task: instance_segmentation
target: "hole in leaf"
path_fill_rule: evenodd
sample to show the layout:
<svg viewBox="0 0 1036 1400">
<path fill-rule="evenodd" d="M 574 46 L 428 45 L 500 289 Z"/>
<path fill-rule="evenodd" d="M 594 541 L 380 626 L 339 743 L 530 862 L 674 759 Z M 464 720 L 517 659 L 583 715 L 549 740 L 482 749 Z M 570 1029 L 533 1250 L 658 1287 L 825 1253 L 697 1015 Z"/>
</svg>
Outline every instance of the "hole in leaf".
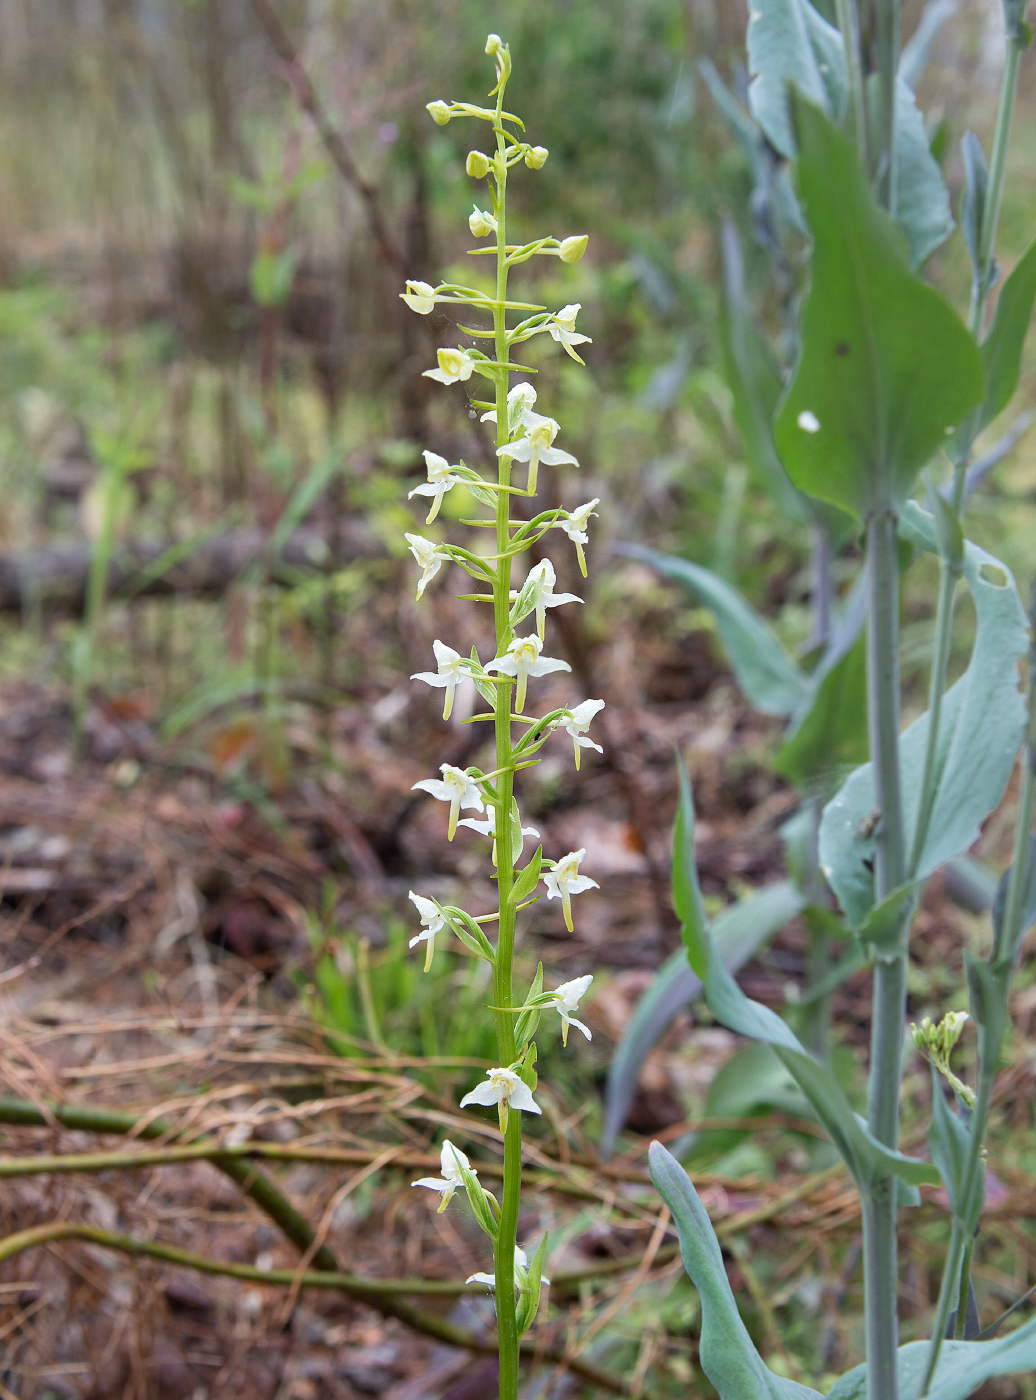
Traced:
<svg viewBox="0 0 1036 1400">
<path fill-rule="evenodd" d="M 999 588 L 1007 587 L 1009 579 L 1004 569 L 992 564 L 986 563 L 980 567 L 979 576 L 983 581 Z"/>
</svg>

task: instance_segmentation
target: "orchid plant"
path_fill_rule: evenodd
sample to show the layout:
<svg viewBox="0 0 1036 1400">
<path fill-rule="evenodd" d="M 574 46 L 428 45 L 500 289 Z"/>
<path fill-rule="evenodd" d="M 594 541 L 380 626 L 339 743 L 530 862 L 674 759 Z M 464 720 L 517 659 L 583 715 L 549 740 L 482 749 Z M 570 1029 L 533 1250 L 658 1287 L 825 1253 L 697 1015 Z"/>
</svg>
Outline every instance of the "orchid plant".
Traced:
<svg viewBox="0 0 1036 1400">
<path fill-rule="evenodd" d="M 543 237 L 524 243 L 507 242 L 506 190 L 509 171 L 519 165 L 540 170 L 548 157 L 547 149 L 524 141 L 524 124 L 502 106 L 512 63 L 507 44 L 491 33 L 485 51 L 496 63 L 495 106 L 435 100 L 427 109 L 440 126 L 462 116 L 484 122 L 492 133 L 493 153 L 471 150 L 465 164 L 470 178 L 487 181 L 490 209 L 474 208 L 468 222 L 472 237 L 494 241 L 471 251 L 495 259 L 495 293 L 453 283 L 408 282 L 401 298 L 419 316 L 443 304 L 488 317 L 489 325 L 460 327 L 471 346 L 441 348 L 426 377 L 447 387 L 469 383 L 476 374 L 489 383 L 492 398 L 470 402 L 495 429 L 496 479 L 426 451 L 427 480 L 409 494 L 431 499 L 425 525 L 435 522 L 445 495 L 462 485 L 488 512 L 465 523 L 491 532 L 489 549 L 481 552 L 407 533 L 407 542 L 419 566 L 418 600 L 444 565 L 457 565 L 473 579 L 478 590 L 462 597 L 493 607 L 496 652 L 483 661 L 474 646 L 466 653 L 437 639 L 433 646 L 436 669 L 412 677 L 445 692 L 443 718 L 450 719 L 458 685 L 470 679 L 489 708 L 471 720 L 492 722 L 496 752 L 492 771 L 441 764 L 441 777 L 424 778 L 414 787 L 449 806 L 447 836 L 452 842 L 460 825 L 493 840 L 492 863 L 498 898 L 497 912 L 477 917 L 413 891 L 410 895 L 422 923 L 410 946 L 425 943 L 425 968 L 432 966 L 436 936 L 451 931 L 472 954 L 491 965 L 499 1063 L 459 1103 L 496 1109 L 504 1144 L 504 1175 L 499 1199 L 480 1184 L 464 1153 L 447 1140 L 441 1148 L 442 1176 L 413 1183 L 440 1193 L 442 1211 L 462 1186 L 479 1225 L 493 1245 L 493 1272 L 473 1273 L 467 1282 L 492 1286 L 497 1296 L 501 1400 L 517 1397 L 519 1342 L 537 1315 L 547 1240 L 544 1235 L 530 1262 L 517 1244 L 522 1170 L 522 1114 L 538 1115 L 535 1031 L 543 1011 L 557 1010 L 564 1045 L 571 1025 L 591 1033 L 574 1015 L 593 978 L 588 975 L 544 991 L 542 965 L 525 996 L 516 996 L 513 965 L 517 916 L 545 892 L 548 899 L 560 899 L 568 929 L 573 929 L 572 897 L 597 885 L 578 871 L 585 849 L 546 860 L 541 845 L 523 866 L 524 841 L 540 834 L 523 821 L 514 793 L 515 772 L 538 761 L 535 755 L 556 730 L 571 736 L 577 769 L 582 748 L 600 749 L 587 732 L 604 702 L 594 698 L 533 718 L 525 714 L 531 682 L 571 667 L 545 653 L 546 610 L 583 600 L 557 589 L 557 575 L 549 559 L 535 561 L 520 586 L 512 587 L 513 565 L 556 528 L 574 543 L 581 573 L 586 576 L 587 527 L 598 500 L 569 511 L 557 508 L 512 520 L 511 501 L 535 499 L 540 467 L 578 467 L 577 458 L 555 444 L 561 428 L 555 419 L 536 411 L 537 391 L 526 380 L 511 384 L 512 374 L 529 370 L 511 361 L 512 348 L 538 334 L 548 335 L 581 364 L 577 348 L 590 339 L 575 329 L 580 306 L 572 303 L 552 314 L 546 307 L 508 298 L 510 270 L 537 255 L 574 263 L 586 252 L 587 236 Z M 470 808 L 482 818 L 460 816 Z M 508 313 L 523 313 L 515 325 Z M 495 945 L 487 934 L 496 925 Z"/>
</svg>

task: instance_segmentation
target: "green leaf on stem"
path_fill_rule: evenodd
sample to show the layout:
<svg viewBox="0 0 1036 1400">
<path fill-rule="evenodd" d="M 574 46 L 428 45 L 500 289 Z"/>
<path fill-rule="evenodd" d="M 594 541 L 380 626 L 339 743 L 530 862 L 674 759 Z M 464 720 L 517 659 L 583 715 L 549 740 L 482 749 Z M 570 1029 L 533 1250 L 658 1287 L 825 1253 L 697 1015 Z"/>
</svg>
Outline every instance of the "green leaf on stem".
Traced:
<svg viewBox="0 0 1036 1400">
<path fill-rule="evenodd" d="M 519 904 L 533 892 L 540 878 L 542 859 L 542 846 L 539 846 L 526 867 L 518 873 L 508 897 L 508 902 L 513 905 Z"/>
<path fill-rule="evenodd" d="M 970 848 L 989 812 L 998 806 L 1015 763 L 1027 711 L 1018 680 L 1018 663 L 1029 648 L 1026 615 L 1008 568 L 972 542 L 966 542 L 963 574 L 976 605 L 976 634 L 968 669 L 943 697 L 936 765 L 936 793 L 928 832 L 917 869 L 919 880 Z M 823 811 L 819 845 L 821 867 L 851 924 L 858 930 L 874 904 L 873 869 L 877 812 L 872 767 L 869 763 L 857 769 Z M 900 736 L 900 758 L 906 830 L 911 832 L 917 820 L 929 722 L 927 712 Z M 910 502 L 901 514 L 900 534 L 919 547 L 937 553 L 936 525 L 931 515 Z"/>
<path fill-rule="evenodd" d="M 808 0 L 759 0 L 753 7 L 747 35 L 749 70 L 753 80 L 749 90 L 750 109 L 771 142 L 789 161 L 796 155 L 796 134 L 789 108 L 789 92 L 791 88 L 841 126 L 847 114 L 849 96 L 844 45 L 840 31 L 825 20 Z M 931 151 L 923 117 L 908 84 L 901 79 L 896 84 L 896 217 L 908 240 L 911 264 L 917 268 L 949 235 L 953 228 L 947 189 L 938 164 Z"/>
<path fill-rule="evenodd" d="M 960 142 L 965 174 L 965 185 L 961 208 L 961 227 L 975 278 L 981 278 L 985 271 L 980 260 L 981 231 L 984 220 L 988 187 L 988 167 L 980 139 L 969 129 Z"/>
<path fill-rule="evenodd" d="M 968 986 L 970 1011 L 978 1032 L 978 1068 L 981 1075 L 994 1075 L 998 1067 L 1001 1046 L 1010 1020 L 1008 1003 L 1013 972 L 1013 963 L 1001 964 L 995 967 L 965 950 L 964 957 L 965 973 Z"/>
<path fill-rule="evenodd" d="M 999 293 L 993 323 L 980 349 L 984 379 L 984 391 L 976 432 L 980 431 L 1005 408 L 1015 392 L 1019 378 L 1022 350 L 1036 299 L 1036 241 L 1034 241 L 1010 273 Z"/>
<path fill-rule="evenodd" d="M 1036 1369 L 1036 1317 L 1006 1337 L 988 1342 L 947 1341 L 943 1343 L 934 1379 L 925 1400 L 967 1400 L 984 1381 L 997 1376 L 1022 1374 Z M 900 1348 L 897 1361 L 899 1400 L 917 1400 L 923 1380 L 930 1347 L 928 1341 L 917 1341 Z M 828 1393 L 827 1400 L 867 1400 L 867 1373 L 864 1365 L 855 1368 L 840 1378 Z"/>
<path fill-rule="evenodd" d="M 657 1044 L 677 1014 L 700 995 L 703 983 L 689 964 L 686 948 L 680 948 L 664 963 L 638 1002 L 611 1060 L 604 1097 L 604 1118 L 600 1154 L 609 1157 L 628 1113 L 642 1065 L 651 1049 Z M 717 954 L 731 971 L 741 967 L 764 944 L 803 909 L 806 896 L 789 881 L 780 881 L 735 903 L 717 917 L 711 934 Z"/>
<path fill-rule="evenodd" d="M 519 1053 L 535 1033 L 542 1013 L 538 1007 L 530 1005 L 543 993 L 543 963 L 539 962 L 537 972 L 526 998 L 526 1009 L 519 1014 L 515 1027 L 515 1040 Z"/>
<path fill-rule="evenodd" d="M 680 769 L 680 795 L 674 839 L 674 895 L 681 889 L 677 909 L 684 921 L 683 936 L 691 965 L 702 981 L 707 1004 L 719 1021 L 733 1032 L 774 1046 L 783 1064 L 804 1093 L 858 1185 L 866 1189 L 884 1177 L 895 1176 L 910 1184 L 937 1183 L 939 1175 L 929 1163 L 918 1161 L 886 1147 L 871 1135 L 862 1119 L 855 1114 L 842 1087 L 827 1068 L 818 1063 L 804 1049 L 787 1023 L 773 1010 L 747 997 L 717 955 L 703 911 L 699 917 L 693 896 L 698 887 L 693 851 L 693 799 L 685 768 Z M 691 916 L 685 919 L 681 902 Z"/>
<path fill-rule="evenodd" d="M 977 1175 L 975 1186 L 968 1199 L 964 1199 L 964 1178 L 971 1134 L 968 1127 L 947 1103 L 938 1071 L 933 1064 L 931 1068 L 932 1090 L 932 1119 L 927 1141 L 931 1159 L 938 1169 L 954 1215 L 962 1224 L 968 1237 L 975 1231 L 982 1208 L 984 1195 L 984 1176 L 980 1171 Z"/>
<path fill-rule="evenodd" d="M 793 718 L 786 737 L 773 762 L 776 771 L 802 791 L 815 779 L 841 771 L 865 759 L 867 752 L 866 677 L 865 641 L 861 632 L 849 650 L 828 666 L 822 661 L 813 677 L 815 688 L 801 719 Z"/>
<path fill-rule="evenodd" d="M 771 1372 L 761 1359 L 741 1318 L 728 1279 L 719 1243 L 700 1198 L 683 1167 L 659 1142 L 651 1143 L 649 1161 L 653 1183 L 671 1212 L 677 1228 L 684 1268 L 699 1294 L 701 1309 L 700 1361 L 703 1369 L 722 1400 L 805 1400 L 806 1396 L 819 1398 L 821 1393 Z"/>
<path fill-rule="evenodd" d="M 789 475 L 798 488 L 864 518 L 874 508 L 901 506 L 911 492 L 919 469 L 946 441 L 982 396 L 982 377 L 977 348 L 963 323 L 941 295 L 910 272 L 901 232 L 877 204 L 853 146 L 816 107 L 797 97 L 792 106 L 799 138 L 798 180 L 813 238 L 812 285 L 802 318 L 802 348 L 795 374 L 778 415 L 774 438 Z"/>
<path fill-rule="evenodd" d="M 893 890 L 882 902 L 871 909 L 858 930 L 860 942 L 871 949 L 878 960 L 898 957 L 905 949 L 905 934 L 911 923 L 919 898 L 918 881 L 911 881 Z"/>
<path fill-rule="evenodd" d="M 710 570 L 686 560 L 635 544 L 622 544 L 618 551 L 648 563 L 664 576 L 682 583 L 712 612 L 739 688 L 754 708 L 765 714 L 787 716 L 795 711 L 808 692 L 809 678 L 788 654 L 767 624 L 750 606 L 739 592 Z"/>
<path fill-rule="evenodd" d="M 522 1290 L 517 1309 L 517 1326 L 519 1336 L 523 1336 L 535 1320 L 538 1311 L 542 1282 L 542 1274 L 548 1241 L 548 1236 L 545 1232 L 529 1264 L 528 1273 L 528 1286 Z"/>
<path fill-rule="evenodd" d="M 698 977 L 704 981 L 707 965 L 709 922 L 704 906 L 697 869 L 695 850 L 695 815 L 692 791 L 686 765 L 682 756 L 677 756 L 679 797 L 673 836 L 672 886 L 674 907 L 681 924 L 681 934 L 691 967 Z"/>
</svg>

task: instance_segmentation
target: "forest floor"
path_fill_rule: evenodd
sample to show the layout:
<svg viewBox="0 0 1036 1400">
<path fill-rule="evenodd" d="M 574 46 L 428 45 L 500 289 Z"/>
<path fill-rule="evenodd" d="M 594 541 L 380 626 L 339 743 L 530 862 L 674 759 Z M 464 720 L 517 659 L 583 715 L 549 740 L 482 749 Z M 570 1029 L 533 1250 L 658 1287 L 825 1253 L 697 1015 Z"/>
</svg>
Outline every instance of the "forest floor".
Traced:
<svg viewBox="0 0 1036 1400">
<path fill-rule="evenodd" d="M 219 1146 L 248 1154 L 314 1226 L 320 1243 L 352 1276 L 457 1281 L 487 1264 L 484 1243 L 464 1209 L 435 1214 L 436 1198 L 408 1184 L 439 1169 L 435 1142 L 445 1128 L 491 1182 L 503 1155 L 495 1124 L 455 1110 L 492 1051 L 451 1013 L 469 964 L 442 954 L 413 1006 L 394 1004 L 414 982 L 399 975 L 411 888 L 488 909 L 487 852 L 477 838 L 446 844 L 441 809 L 409 791 L 442 761 L 475 762 L 482 726 L 443 723 L 401 669 L 376 698 L 285 718 L 246 713 L 191 746 L 163 743 L 139 697 L 94 698 L 77 747 L 66 693 L 23 680 L 0 692 L 0 887 L 5 907 L 0 1009 L 4 1093 L 35 1105 L 43 1126 L 4 1125 L 2 1159 Z M 528 779 L 523 806 L 551 852 L 587 848 L 585 869 L 601 886 L 579 899 L 573 936 L 548 904 L 534 907 L 519 958 L 530 974 L 538 958 L 557 979 L 595 973 L 586 1015 L 595 1039 L 543 1060 L 544 1121 L 532 1130 L 522 1240 L 551 1229 L 553 1289 L 536 1336 L 555 1361 L 539 1368 L 538 1395 L 607 1394 L 607 1385 L 568 1370 L 577 1359 L 627 1377 L 628 1394 L 683 1394 L 695 1373 L 694 1304 L 644 1169 L 649 1140 L 677 1141 L 701 1125 L 708 1083 L 740 1043 L 699 1008 L 681 1015 L 648 1060 L 615 1158 L 598 1157 L 602 1079 L 638 996 L 680 939 L 668 892 L 675 750 L 688 757 L 698 807 L 697 856 L 710 908 L 781 876 L 780 826 L 799 801 L 766 767 L 776 727 L 740 702 L 704 631 L 680 631 L 675 595 L 668 611 L 630 625 L 615 645 L 573 649 L 587 694 L 605 697 L 601 758 L 591 754 L 578 778 L 560 741 Z M 169 1245 L 253 1271 L 244 1282 L 56 1236 L 0 1265 L 0 1396 L 103 1400 L 117 1396 L 466 1400 L 491 1394 L 493 1365 L 343 1292 L 262 1282 L 263 1272 L 314 1267 L 217 1163 L 187 1155 L 163 1165 L 118 1163 L 13 1176 L 0 1187 L 3 1235 L 61 1221 Z M 771 1365 L 815 1384 L 858 1360 L 859 1210 L 849 1178 L 807 1152 L 815 1126 L 775 1110 L 754 1118 L 747 1148 L 694 1178 L 726 1244 L 735 1288 L 754 1303 L 753 1328 Z M 1036 991 L 1023 977 L 1015 1001 L 1017 1043 L 999 1085 L 993 1142 L 1010 1126 L 1012 1148 L 992 1158 L 978 1283 L 987 1320 L 1027 1290 L 1036 1266 L 1031 1092 Z M 911 1015 L 938 1014 L 962 984 L 962 949 L 981 944 L 983 922 L 953 905 L 935 880 L 919 917 L 911 977 Z M 944 1202 L 931 1190 L 904 1230 L 904 1329 L 923 1328 L 931 1306 Z M 739 976 L 751 996 L 778 1006 L 804 977 L 805 933 L 795 922 Z M 869 977 L 860 972 L 837 991 L 834 1018 L 842 1051 L 865 1063 Z M 491 1299 L 475 1290 L 410 1300 L 483 1338 L 492 1322 Z M 139 1115 L 138 1127 L 120 1137 L 61 1125 L 55 1105 Z M 917 1064 L 907 1082 L 906 1140 L 921 1147 L 926 1078 Z M 980 853 L 1002 864 L 1010 812 L 988 824 Z M 324 957 L 338 967 L 351 1012 L 319 978 Z M 1014 1380 L 982 1392 L 1005 1399 L 1029 1394 Z M 159 1118 L 162 1134 L 145 1149 L 140 1135 Z M 611 1264 L 646 1252 L 646 1268 Z"/>
</svg>

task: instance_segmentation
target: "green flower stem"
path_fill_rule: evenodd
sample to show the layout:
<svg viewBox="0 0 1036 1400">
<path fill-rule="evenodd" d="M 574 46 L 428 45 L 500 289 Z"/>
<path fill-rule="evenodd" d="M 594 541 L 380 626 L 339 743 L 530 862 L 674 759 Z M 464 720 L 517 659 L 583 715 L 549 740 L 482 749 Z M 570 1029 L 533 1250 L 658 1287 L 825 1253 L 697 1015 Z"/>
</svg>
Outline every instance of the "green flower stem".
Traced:
<svg viewBox="0 0 1036 1400">
<path fill-rule="evenodd" d="M 995 245 L 1006 172 L 1006 161 L 1016 100 L 1022 45 L 1014 38 L 1009 38 L 1004 71 L 980 237 L 978 276 L 974 280 L 970 321 L 972 332 L 977 338 L 982 332 L 986 305 L 993 281 Z"/>
<path fill-rule="evenodd" d="M 879 89 L 878 148 L 875 154 L 878 163 L 875 172 L 879 202 L 894 216 L 896 211 L 896 85 L 900 51 L 900 34 L 901 0 L 875 0 L 875 54 Z"/>
<path fill-rule="evenodd" d="M 506 1068 L 516 1060 L 513 1008 L 513 963 L 516 911 L 509 897 L 514 881 L 512 813 L 514 766 L 511 727 L 511 687 L 500 686 L 494 694 L 496 765 L 501 774 L 498 785 L 497 832 L 499 925 L 494 982 L 499 1063 Z M 498 1323 L 500 1400 L 517 1400 L 519 1377 L 519 1340 L 517 1323 L 514 1262 L 520 1203 L 522 1143 L 521 1112 L 511 1112 L 507 1119 L 501 1211 L 495 1251 L 495 1289 Z M 505 135 L 500 119 L 505 82 L 501 81 L 497 97 L 497 164 L 495 210 L 497 221 L 496 267 L 495 354 L 500 368 L 496 378 L 497 447 L 508 443 L 509 346 L 504 306 L 507 296 Z M 493 586 L 497 656 L 504 654 L 513 634 L 510 624 L 511 544 L 508 492 L 505 488 L 497 496 L 496 521 L 498 563 Z M 511 458 L 498 457 L 498 485 L 509 488 Z"/>
<path fill-rule="evenodd" d="M 908 870 L 911 879 L 916 876 L 927 837 L 935 801 L 938 778 L 936 766 L 942 703 L 945 692 L 952 641 L 955 592 L 961 573 L 961 566 L 948 556 L 940 553 L 940 576 L 936 618 L 933 660 L 930 675 L 928 705 L 929 724 L 921 786 L 921 795 L 916 826 L 913 837 Z"/>
<path fill-rule="evenodd" d="M 993 279 L 995 246 L 1006 173 L 1006 161 L 1017 95 L 1019 65 L 1022 48 L 1016 39 L 1009 37 L 980 236 L 978 265 L 972 287 L 969 328 L 976 341 L 981 337 Z M 915 875 L 934 804 L 936 780 L 935 761 L 942 699 L 946 686 L 951 646 L 956 585 L 960 570 L 941 555 L 934 652 L 929 691 L 930 720 L 918 820 L 911 855 L 910 873 Z M 955 1293 L 966 1302 L 970 1270 L 971 1245 L 955 1220 L 940 1287 L 922 1396 L 926 1393 L 933 1378 Z M 1032 817 L 1032 764 L 1024 763 L 1014 855 L 1002 927 L 1004 933 L 1014 929 L 1018 921 Z M 992 1073 L 980 1071 L 975 1107 L 970 1118 L 971 1135 L 962 1198 L 966 1200 L 981 1167 L 993 1078 Z M 969 449 L 955 465 L 950 501 L 959 519 L 963 519 L 965 482 L 971 454 Z"/>
<path fill-rule="evenodd" d="M 967 1306 L 970 1289 L 970 1276 L 971 1264 L 975 1246 L 975 1237 L 973 1233 L 965 1247 L 963 1260 L 960 1275 L 960 1284 L 954 1332 L 954 1340 L 963 1340 L 965 1335 L 967 1316 Z"/>
<path fill-rule="evenodd" d="M 881 814 L 877 835 L 875 890 L 878 903 L 904 881 L 905 860 L 899 758 L 900 696 L 899 657 L 899 577 L 896 519 L 891 507 L 875 509 L 867 523 L 867 543 L 870 601 L 867 637 L 868 721 L 877 806 Z M 868 1388 L 869 1400 L 897 1400 L 898 1290 L 895 1193 L 892 1178 L 885 1178 L 863 1195 Z M 870 1074 L 868 1090 L 868 1127 L 882 1143 L 897 1148 L 906 988 L 906 938 L 901 949 L 876 964 L 874 977 Z"/>
<path fill-rule="evenodd" d="M 1036 756 L 1027 744 L 1023 754 L 1022 777 L 1015 831 L 1013 859 L 1008 882 L 1000 931 L 993 950 L 992 963 L 1004 973 L 1003 990 L 1005 1002 L 1010 993 L 1016 943 L 1022 932 L 1022 899 L 1028 875 L 1029 844 L 1036 804 Z M 967 1298 L 973 1240 L 966 1238 L 964 1226 L 954 1219 L 950 1246 L 945 1263 L 933 1327 L 922 1397 L 926 1394 L 934 1374 L 954 1296 Z M 999 1052 L 999 1044 L 981 1055 L 975 1105 L 969 1120 L 970 1135 L 959 1197 L 963 1201 L 970 1199 L 975 1191 L 980 1173 L 984 1170 L 982 1156 Z M 1036 681 L 1030 684 L 1030 709 L 1036 701 Z"/>
<path fill-rule="evenodd" d="M 849 86 L 852 122 L 862 169 L 869 170 L 871 165 L 868 116 L 865 86 L 861 68 L 859 22 L 856 0 L 836 0 L 836 13 L 843 40 Z"/>
</svg>

